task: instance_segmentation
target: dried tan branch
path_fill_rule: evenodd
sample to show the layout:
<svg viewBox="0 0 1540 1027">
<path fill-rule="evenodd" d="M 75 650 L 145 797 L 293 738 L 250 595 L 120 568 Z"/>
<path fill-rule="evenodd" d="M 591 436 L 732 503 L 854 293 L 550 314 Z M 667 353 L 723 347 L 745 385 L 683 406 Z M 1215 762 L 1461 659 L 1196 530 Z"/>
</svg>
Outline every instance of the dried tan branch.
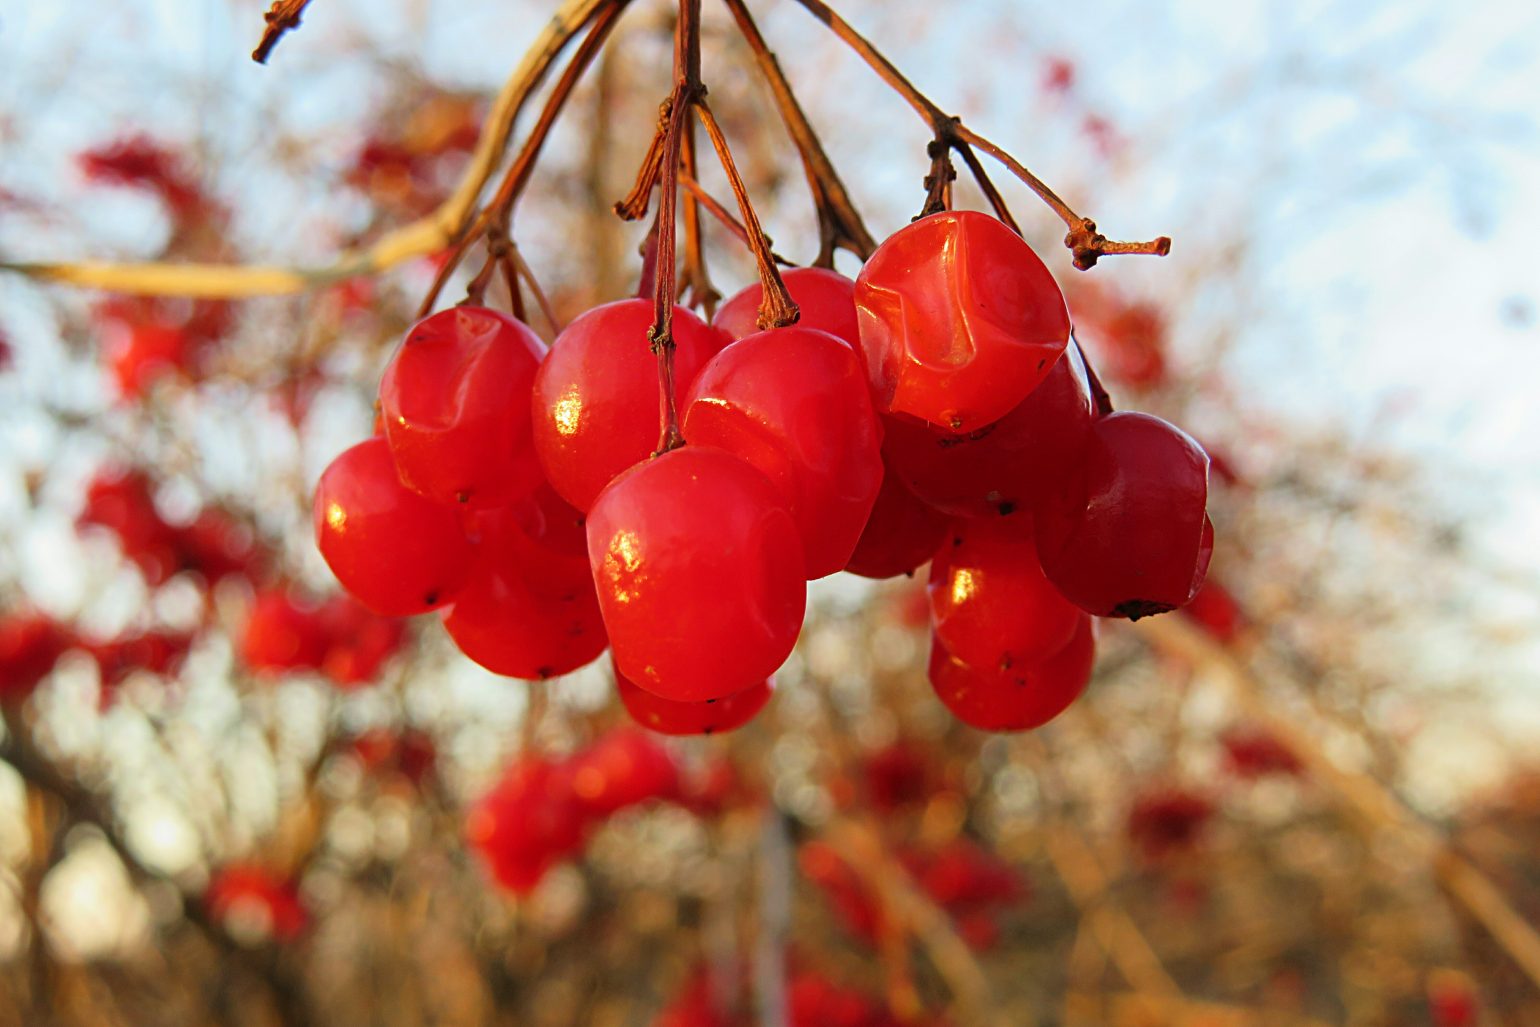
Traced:
<svg viewBox="0 0 1540 1027">
<path fill-rule="evenodd" d="M 406 261 L 440 251 L 457 239 L 469 224 L 476 202 L 504 152 L 515 121 L 564 48 L 597 11 L 616 0 L 564 0 L 498 93 L 466 170 L 450 197 L 429 215 L 390 232 L 370 246 L 342 253 L 332 264 L 319 268 L 226 264 L 0 261 L 0 269 L 48 282 L 133 294 L 233 299 L 302 292 L 350 278 L 377 274 Z"/>
</svg>

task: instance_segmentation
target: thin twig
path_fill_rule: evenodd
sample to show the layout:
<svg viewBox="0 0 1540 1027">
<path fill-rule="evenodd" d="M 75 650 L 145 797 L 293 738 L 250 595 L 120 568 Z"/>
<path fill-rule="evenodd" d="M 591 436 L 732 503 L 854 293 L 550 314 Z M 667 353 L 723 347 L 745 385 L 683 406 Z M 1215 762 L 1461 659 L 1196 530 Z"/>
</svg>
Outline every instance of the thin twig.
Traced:
<svg viewBox="0 0 1540 1027">
<path fill-rule="evenodd" d="M 230 299 L 296 293 L 357 277 L 375 275 L 407 261 L 439 251 L 458 238 L 470 220 L 477 201 L 506 147 L 514 122 L 563 49 L 600 8 L 627 0 L 564 0 L 506 82 L 493 105 L 466 170 L 449 198 L 431 213 L 388 234 L 366 248 L 344 251 L 331 265 L 315 268 L 233 264 L 0 261 L 0 269 L 44 281 L 129 294 Z"/>
<path fill-rule="evenodd" d="M 787 290 L 774 260 L 770 239 L 764 232 L 745 185 L 738 172 L 725 136 L 705 100 L 701 98 L 694 105 L 715 149 L 738 205 L 750 247 L 755 257 L 762 287 L 762 295 L 757 322 L 762 330 L 794 324 L 800 318 L 800 311 Z"/>
<path fill-rule="evenodd" d="M 303 14 L 311 0 L 275 0 L 265 15 L 266 27 L 258 45 L 250 55 L 255 62 L 265 64 L 273 50 L 281 39 L 288 31 L 298 28 Z"/>
<path fill-rule="evenodd" d="M 1064 243 L 1073 253 L 1075 266 L 1083 270 L 1093 267 L 1100 256 L 1115 254 L 1146 254 L 1164 256 L 1170 252 L 1170 239 L 1166 237 L 1135 243 L 1111 241 L 1097 231 L 1095 222 L 1077 214 L 1050 187 L 1007 152 L 962 124 L 960 119 L 945 112 L 917 88 L 868 40 L 852 27 L 822 0 L 796 0 L 854 51 L 929 124 L 937 141 L 953 149 L 960 144 L 973 146 L 999 161 L 1022 181 L 1059 216 L 1069 230 Z"/>
<path fill-rule="evenodd" d="M 723 204 L 709 193 L 696 179 L 681 171 L 679 178 L 679 184 L 685 187 L 700 204 L 746 247 L 750 246 L 749 235 L 745 228 Z M 781 266 L 796 266 L 786 258 L 772 251 L 772 258 Z"/>
<path fill-rule="evenodd" d="M 853 253 L 864 262 L 876 247 L 845 187 L 796 97 L 775 55 L 769 48 L 742 0 L 724 0 L 768 85 L 787 129 L 799 152 L 813 197 L 819 223 L 820 249 L 813 266 L 832 268 L 835 249 L 841 248 Z"/>
</svg>

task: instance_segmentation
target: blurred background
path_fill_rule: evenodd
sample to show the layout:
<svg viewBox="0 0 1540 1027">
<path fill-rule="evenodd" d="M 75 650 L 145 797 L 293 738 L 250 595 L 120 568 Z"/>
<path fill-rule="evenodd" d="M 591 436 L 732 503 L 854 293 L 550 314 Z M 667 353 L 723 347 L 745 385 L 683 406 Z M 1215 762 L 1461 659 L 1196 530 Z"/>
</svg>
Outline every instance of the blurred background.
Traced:
<svg viewBox="0 0 1540 1027">
<path fill-rule="evenodd" d="M 369 434 L 378 375 L 438 269 L 432 254 L 297 294 L 223 302 L 74 289 L 0 269 L 0 1024 L 641 1024 L 1519 1025 L 1540 1023 L 1540 526 L 1540 263 L 1540 10 L 1504 3 L 1027 4 L 842 1 L 835 6 L 937 102 L 1012 152 L 1113 238 L 1173 237 L 1169 258 L 1111 257 L 1086 274 L 1072 269 L 1058 220 L 1004 172 L 995 175 L 1028 236 L 1064 285 L 1078 332 L 1117 402 L 1176 420 L 1211 450 L 1217 547 L 1208 587 L 1186 612 L 1104 628 L 1096 676 L 1084 700 L 1044 730 L 990 737 L 953 721 L 927 687 L 924 572 L 878 584 L 840 574 L 814 585 L 805 632 L 764 714 L 732 736 L 674 741 L 629 733 L 604 661 L 544 685 L 497 678 L 459 655 L 433 617 L 384 622 L 342 598 L 311 539 L 309 494 L 331 457 Z M 460 180 L 494 97 L 554 9 L 554 0 L 317 0 L 264 67 L 252 62 L 264 5 L 244 0 L 0 1 L 0 262 L 187 261 L 315 267 L 434 210 Z M 566 111 L 517 214 L 515 238 L 562 319 L 635 290 L 643 226 L 615 219 L 668 89 L 674 11 L 662 0 L 635 0 Z M 928 128 L 832 35 L 791 0 L 749 3 L 876 238 L 905 225 L 923 202 Z M 626 768 L 636 791 L 515 892 L 493 878 L 466 840 L 499 780 L 582 761 Z M 799 162 L 731 19 L 706 3 L 704 79 L 777 251 L 802 264 L 817 254 L 817 229 Z M 706 231 L 712 280 L 727 295 L 753 280 L 749 255 L 713 222 Z M 726 197 L 726 179 L 706 160 L 702 183 Z M 958 205 L 983 206 L 959 180 Z"/>
</svg>

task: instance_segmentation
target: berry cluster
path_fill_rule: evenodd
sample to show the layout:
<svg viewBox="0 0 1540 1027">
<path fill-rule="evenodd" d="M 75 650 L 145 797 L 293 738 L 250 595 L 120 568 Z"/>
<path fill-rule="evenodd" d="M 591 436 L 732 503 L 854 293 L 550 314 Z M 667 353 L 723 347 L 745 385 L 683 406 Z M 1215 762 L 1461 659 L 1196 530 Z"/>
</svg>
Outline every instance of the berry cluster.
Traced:
<svg viewBox="0 0 1540 1027">
<path fill-rule="evenodd" d="M 645 732 L 632 728 L 611 731 L 571 757 L 558 761 L 536 754 L 516 759 L 498 783 L 471 808 L 465 823 L 466 839 L 478 850 L 498 883 L 517 895 L 531 892 L 550 868 L 580 852 L 595 826 L 618 811 L 653 799 L 676 800 L 683 796 L 680 774 L 672 756 Z"/>
<path fill-rule="evenodd" d="M 1051 274 L 1015 231 L 984 213 L 941 211 L 902 229 L 876 250 L 854 282 L 825 269 L 789 269 L 782 279 L 801 316 L 794 326 L 760 331 L 761 285 L 726 300 L 711 323 L 674 307 L 670 331 L 658 336 L 653 304 L 638 298 L 607 303 L 578 316 L 547 348 L 517 319 L 466 304 L 417 323 L 387 366 L 380 386 L 381 434 L 341 454 L 321 478 L 314 511 L 319 547 L 342 584 L 374 611 L 395 617 L 446 608 L 445 627 L 467 656 L 502 675 L 539 680 L 584 666 L 609 645 L 624 706 L 643 724 L 668 734 L 728 730 L 750 719 L 770 696 L 769 678 L 792 650 L 802 627 L 807 581 L 845 570 L 873 578 L 905 574 L 932 560 L 931 601 L 936 640 L 929 673 L 940 698 L 962 720 L 988 730 L 1021 730 L 1049 721 L 1085 688 L 1095 654 L 1094 616 L 1135 618 L 1184 606 L 1202 584 L 1213 542 L 1206 512 L 1208 457 L 1190 437 L 1145 413 L 1114 413 L 1071 339 L 1069 313 Z M 651 352 L 670 346 L 658 375 Z"/>
<path fill-rule="evenodd" d="M 282 943 L 295 941 L 308 928 L 310 919 L 295 882 L 257 863 L 241 862 L 224 865 L 213 873 L 203 896 L 203 902 L 209 917 L 238 939 L 251 942 L 269 940 Z"/>
</svg>

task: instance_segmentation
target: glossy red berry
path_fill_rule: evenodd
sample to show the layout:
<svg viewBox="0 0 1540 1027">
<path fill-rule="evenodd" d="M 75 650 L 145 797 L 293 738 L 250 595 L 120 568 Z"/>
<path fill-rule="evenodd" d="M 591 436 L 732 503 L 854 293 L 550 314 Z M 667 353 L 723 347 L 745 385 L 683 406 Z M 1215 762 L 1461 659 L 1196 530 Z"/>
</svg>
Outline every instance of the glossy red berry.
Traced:
<svg viewBox="0 0 1540 1027">
<path fill-rule="evenodd" d="M 467 521 L 475 543 L 474 565 L 443 624 L 464 655 L 497 674 L 538 681 L 570 672 L 594 660 L 605 648 L 607 641 L 586 553 L 544 546 L 525 529 L 532 522 L 529 503 L 520 507 L 475 512 Z"/>
<path fill-rule="evenodd" d="M 617 694 L 626 711 L 637 724 L 662 734 L 680 736 L 716 734 L 734 730 L 749 723 L 768 702 L 773 692 L 773 682 L 768 679 L 745 690 L 718 699 L 701 702 L 679 702 L 662 698 L 632 683 L 616 667 L 615 676 Z"/>
<path fill-rule="evenodd" d="M 885 411 L 913 416 L 953 432 L 975 432 L 1010 412 L 1041 382 L 1065 348 L 1071 328 L 1063 297 L 1051 274 L 1024 240 L 999 220 L 978 212 L 942 211 L 905 226 L 879 246 L 857 277 L 855 293 L 862 344 L 874 393 Z"/>
<path fill-rule="evenodd" d="M 1039 563 L 1029 514 L 956 520 L 932 562 L 928 589 L 935 633 L 952 656 L 971 667 L 1003 671 L 1040 664 L 1064 648 L 1079 627 L 1084 615 L 1045 578 Z"/>
<path fill-rule="evenodd" d="M 480 508 L 503 505 L 526 496 L 540 480 L 540 469 L 533 450 L 527 410 L 536 371 L 544 354 L 544 345 L 528 327 L 510 316 L 483 307 L 459 306 L 435 313 L 413 326 L 385 369 L 379 392 L 383 427 L 402 483 L 438 503 L 463 503 Z"/>
<path fill-rule="evenodd" d="M 1083 615 L 1074 635 L 1065 648 L 1040 664 L 1014 666 L 1006 670 L 972 668 L 953 657 L 939 640 L 933 640 L 928 674 L 938 697 L 957 718 L 972 727 L 990 731 L 1019 731 L 1042 726 L 1063 712 L 1081 695 L 1090 679 L 1095 657 L 1095 628 L 1093 619 Z"/>
<path fill-rule="evenodd" d="M 1036 509 L 1037 542 L 1044 572 L 1066 597 L 1093 615 L 1135 618 L 1170 611 L 1189 602 L 1204 582 L 1214 537 L 1206 513 L 1209 460 L 1199 444 L 1171 424 L 1148 414 L 1119 411 L 1095 422 L 1076 473 L 1067 477 L 1058 490 L 1045 494 Z"/>
<path fill-rule="evenodd" d="M 657 696 L 683 702 L 722 698 L 750 687 L 770 676 L 791 652 L 801 628 L 805 603 L 804 561 L 795 524 L 772 484 L 750 465 L 723 451 L 688 445 L 645 462 L 607 487 L 588 516 L 588 548 L 601 608 L 617 666 L 626 677 Z"/>
<path fill-rule="evenodd" d="M 824 331 L 844 340 L 859 352 L 859 336 L 854 297 L 855 282 L 832 270 L 812 267 L 784 268 L 780 274 L 788 293 L 799 308 L 800 316 L 794 327 Z M 712 320 L 713 325 L 735 341 L 759 332 L 758 313 L 763 294 L 763 287 L 756 282 L 735 294 L 722 303 Z"/>
<path fill-rule="evenodd" d="M 322 474 L 315 497 L 314 520 L 319 549 L 339 581 L 356 598 L 377 613 L 388 616 L 418 615 L 451 602 L 468 569 L 472 552 L 455 509 L 431 501 L 401 485 L 385 439 L 373 437 L 341 453 Z"/>
<path fill-rule="evenodd" d="M 1072 470 L 1088 439 L 1088 431 L 1095 413 L 1084 361 L 1073 343 L 1053 366 L 1041 384 L 999 421 L 973 432 L 958 435 L 913 418 L 893 414 L 884 418 L 884 453 L 892 469 L 916 495 L 934 507 L 959 516 L 984 516 L 1023 508 L 1045 490 L 1058 487 L 1060 479 Z"/>
<path fill-rule="evenodd" d="M 617 475 L 648 457 L 656 449 L 660 435 L 660 392 L 656 362 L 647 337 L 653 321 L 653 305 L 649 300 L 629 299 L 598 306 L 575 319 L 559 335 L 535 377 L 533 404 L 534 447 L 549 481 L 559 495 L 578 510 L 588 510 L 599 492 Z M 685 309 L 675 307 L 673 325 L 676 400 L 683 398 L 699 370 L 727 341 L 726 337 Z"/>
<path fill-rule="evenodd" d="M 837 572 L 847 564 L 871 512 L 882 480 L 881 430 L 871 406 L 861 362 L 849 344 L 823 331 L 791 327 L 753 334 L 725 348 L 704 366 L 691 389 L 683 414 L 683 433 L 692 444 L 717 447 L 738 456 L 762 472 L 779 490 L 798 527 L 810 580 Z"/>
<path fill-rule="evenodd" d="M 880 579 L 911 573 L 930 559 L 945 537 L 949 523 L 947 517 L 915 496 L 885 461 L 885 472 L 878 495 L 860 538 L 845 568 L 848 572 L 864 577 Z"/>
</svg>

